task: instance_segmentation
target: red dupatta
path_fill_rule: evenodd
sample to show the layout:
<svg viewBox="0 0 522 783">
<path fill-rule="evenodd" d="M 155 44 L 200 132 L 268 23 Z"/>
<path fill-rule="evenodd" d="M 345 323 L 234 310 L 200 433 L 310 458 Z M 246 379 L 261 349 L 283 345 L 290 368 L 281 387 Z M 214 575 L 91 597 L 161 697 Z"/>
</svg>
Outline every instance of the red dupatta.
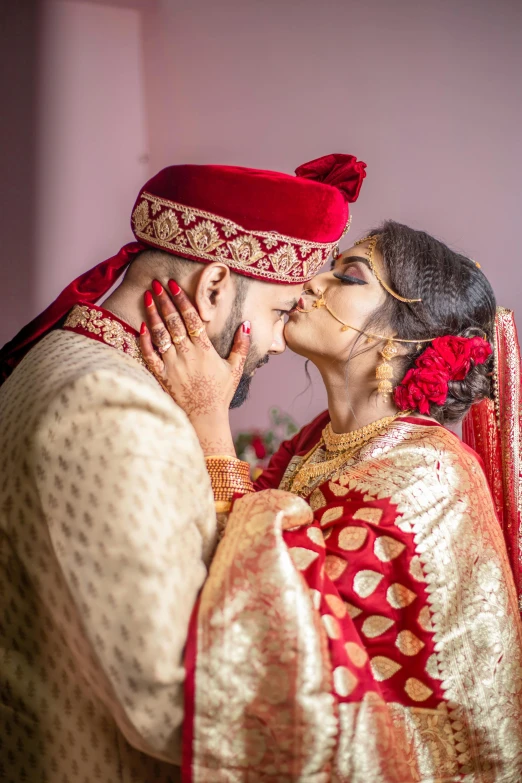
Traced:
<svg viewBox="0 0 522 783">
<path fill-rule="evenodd" d="M 506 544 L 519 600 L 519 606 L 522 612 L 522 468 L 520 457 L 522 443 L 520 378 L 521 362 L 517 332 L 513 312 L 499 306 L 495 321 L 495 354 L 494 401 L 487 398 L 471 408 L 463 423 L 463 440 L 477 452 L 482 458 Z"/>
</svg>

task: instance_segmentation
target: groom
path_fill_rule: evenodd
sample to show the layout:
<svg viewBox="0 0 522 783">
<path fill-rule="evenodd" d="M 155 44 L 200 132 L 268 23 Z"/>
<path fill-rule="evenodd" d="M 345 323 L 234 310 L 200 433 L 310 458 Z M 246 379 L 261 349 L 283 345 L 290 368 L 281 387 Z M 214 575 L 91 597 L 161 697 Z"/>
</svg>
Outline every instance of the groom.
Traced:
<svg viewBox="0 0 522 783">
<path fill-rule="evenodd" d="M 1 618 L 0 776 L 15 781 L 162 781 L 177 780 L 183 701 L 183 652 L 191 612 L 205 578 L 217 535 L 212 494 L 201 449 L 187 418 L 146 369 L 138 347 L 137 329 L 144 315 L 144 293 L 155 278 L 156 294 L 169 279 L 176 278 L 192 298 L 219 353 L 227 357 L 236 329 L 247 317 L 251 323 L 251 350 L 234 404 L 240 404 L 254 371 L 271 354 L 283 351 L 282 315 L 292 307 L 304 283 L 318 271 L 343 233 L 349 216 L 344 187 L 356 198 L 365 167 L 350 156 L 332 155 L 297 169 L 297 176 L 232 167 L 185 165 L 166 168 L 142 187 L 131 215 L 135 241 L 73 282 L 48 309 L 20 332 L 0 353 L 3 386 L 0 390 L 0 533 L 2 541 L 0 571 Z M 128 266 L 127 276 L 101 308 L 97 303 Z M 158 350 L 166 348 L 157 334 Z"/>
</svg>

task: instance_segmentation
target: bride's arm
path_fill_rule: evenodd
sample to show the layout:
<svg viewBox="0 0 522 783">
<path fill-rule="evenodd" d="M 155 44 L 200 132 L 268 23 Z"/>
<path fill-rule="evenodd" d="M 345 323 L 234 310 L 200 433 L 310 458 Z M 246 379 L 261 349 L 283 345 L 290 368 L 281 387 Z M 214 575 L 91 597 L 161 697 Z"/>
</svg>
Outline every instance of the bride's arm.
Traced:
<svg viewBox="0 0 522 783">
<path fill-rule="evenodd" d="M 219 356 L 208 337 L 205 326 L 196 310 L 185 293 L 180 288 L 173 301 L 165 291 L 156 295 L 157 305 L 151 297 L 146 297 L 146 323 L 141 327 L 140 343 L 143 356 L 149 368 L 164 389 L 185 412 L 195 430 L 206 459 L 207 467 L 211 480 L 218 514 L 226 513 L 230 509 L 233 498 L 253 491 L 248 464 L 237 459 L 229 422 L 229 406 L 242 374 L 250 343 L 250 327 L 247 321 L 237 331 L 229 358 L 224 359 Z"/>
</svg>

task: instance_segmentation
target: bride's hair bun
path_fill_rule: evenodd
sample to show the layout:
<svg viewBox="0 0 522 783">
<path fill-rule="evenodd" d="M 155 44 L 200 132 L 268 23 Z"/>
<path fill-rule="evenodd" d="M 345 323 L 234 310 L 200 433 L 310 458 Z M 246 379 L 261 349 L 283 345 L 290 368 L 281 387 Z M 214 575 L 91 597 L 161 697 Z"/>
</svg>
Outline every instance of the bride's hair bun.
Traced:
<svg viewBox="0 0 522 783">
<path fill-rule="evenodd" d="M 494 321 L 496 308 L 494 293 L 488 280 L 474 261 L 452 250 L 436 239 L 425 233 L 391 221 L 387 222 L 367 233 L 379 235 L 376 248 L 382 254 L 385 273 L 391 288 L 407 298 L 421 298 L 422 302 L 406 304 L 387 295 L 385 302 L 364 326 L 364 330 L 375 332 L 387 328 L 398 337 L 413 341 L 450 335 L 469 338 L 476 337 L 484 338 L 493 346 Z M 428 414 L 443 424 L 461 420 L 473 404 L 483 398 L 492 396 L 493 355 L 488 355 L 483 363 L 471 363 L 469 370 L 462 380 L 449 380 L 446 399 L 439 404 L 431 403 Z M 401 381 L 409 371 L 415 369 L 417 360 L 427 348 L 413 344 L 404 344 L 407 352 L 393 361 L 396 381 Z"/>
</svg>

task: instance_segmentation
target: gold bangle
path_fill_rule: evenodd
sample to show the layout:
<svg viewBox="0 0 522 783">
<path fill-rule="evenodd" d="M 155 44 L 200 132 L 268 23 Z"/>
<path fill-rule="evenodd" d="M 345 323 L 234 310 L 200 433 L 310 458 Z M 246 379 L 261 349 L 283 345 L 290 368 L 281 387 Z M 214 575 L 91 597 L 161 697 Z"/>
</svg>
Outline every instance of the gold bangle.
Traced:
<svg viewBox="0 0 522 783">
<path fill-rule="evenodd" d="M 235 494 L 247 494 L 253 492 L 253 486 L 250 475 L 250 468 L 249 464 L 229 455 L 209 455 L 206 459 L 207 470 L 210 478 L 215 501 L 218 503 L 230 503 Z"/>
<path fill-rule="evenodd" d="M 206 461 L 213 460 L 221 460 L 231 462 L 229 461 L 236 462 L 243 462 L 239 458 L 229 455 L 223 455 L 213 454 L 211 455 L 206 455 L 205 458 Z"/>
</svg>

